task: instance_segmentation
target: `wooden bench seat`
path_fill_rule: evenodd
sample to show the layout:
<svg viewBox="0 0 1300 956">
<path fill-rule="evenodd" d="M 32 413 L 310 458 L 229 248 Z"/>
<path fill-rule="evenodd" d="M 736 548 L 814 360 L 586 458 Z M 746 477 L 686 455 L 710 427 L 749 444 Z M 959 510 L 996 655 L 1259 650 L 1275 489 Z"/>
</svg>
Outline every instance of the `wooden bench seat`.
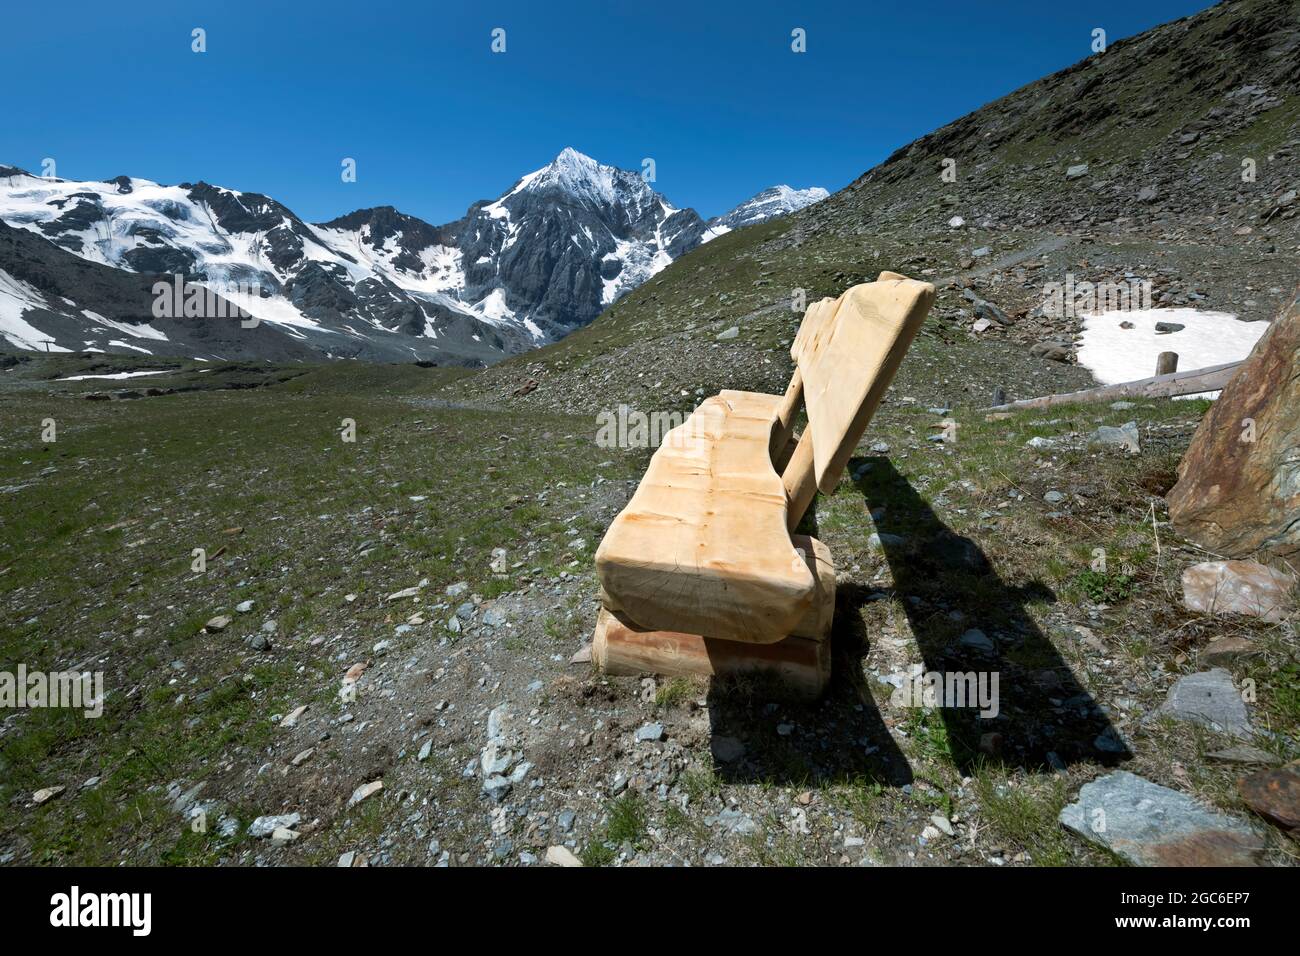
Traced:
<svg viewBox="0 0 1300 956">
<path fill-rule="evenodd" d="M 637 666 L 656 673 L 713 673 L 770 668 L 805 688 L 824 686 L 829 660 L 827 649 L 807 646 L 825 642 L 834 610 L 834 573 L 828 549 L 813 539 L 791 536 L 817 491 L 831 493 L 934 299 L 934 286 L 884 272 L 878 281 L 853 287 L 837 299 L 823 299 L 808 310 L 790 351 L 797 369 L 784 396 L 730 390 L 705 400 L 685 422 L 667 434 L 632 499 L 611 525 L 595 555 L 604 608 L 593 645 L 593 659 L 607 671 L 623 673 Z M 799 407 L 806 406 L 809 423 L 789 453 Z M 760 651 L 755 645 L 786 645 Z"/>
<path fill-rule="evenodd" d="M 597 551 L 596 566 L 603 586 L 605 606 L 653 629 L 703 634 L 735 641 L 770 643 L 784 639 L 813 605 L 817 580 L 792 543 L 787 527 L 787 503 L 783 483 L 768 454 L 781 397 L 730 390 L 703 402 L 687 421 L 667 434 L 630 502 L 612 524 Z"/>
</svg>

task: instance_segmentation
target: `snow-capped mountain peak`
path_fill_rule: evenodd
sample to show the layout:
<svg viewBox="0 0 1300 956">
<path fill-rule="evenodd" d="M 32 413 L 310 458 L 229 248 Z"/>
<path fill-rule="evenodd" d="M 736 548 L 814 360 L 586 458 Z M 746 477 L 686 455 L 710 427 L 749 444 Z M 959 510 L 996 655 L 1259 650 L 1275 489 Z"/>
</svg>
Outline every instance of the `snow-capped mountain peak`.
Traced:
<svg viewBox="0 0 1300 956">
<path fill-rule="evenodd" d="M 827 198 L 829 194 L 824 188 L 795 189 L 787 185 L 777 185 L 761 192 L 742 203 L 730 212 L 709 221 L 703 238 L 705 242 L 736 229 L 792 213 Z"/>
<path fill-rule="evenodd" d="M 605 307 L 714 235 L 802 207 L 825 196 L 825 190 L 772 187 L 707 226 L 693 209 L 677 209 L 637 172 L 606 165 L 568 146 L 552 162 L 522 177 L 496 201 L 475 203 L 460 220 L 438 227 L 386 205 L 358 210 L 328 222 L 310 225 L 271 197 L 203 183 L 168 186 L 124 175 L 102 182 L 50 179 L 0 165 L 0 220 L 40 241 L 9 235 L 0 245 L 0 271 L 5 270 L 4 254 L 46 257 L 65 279 L 60 296 L 35 297 L 10 269 L 12 330 L 0 321 L 0 337 L 21 348 L 43 336 L 67 348 L 234 357 L 276 348 L 278 339 L 292 339 L 279 353 L 389 360 L 417 358 L 454 363 L 486 363 L 549 341 L 593 320 Z M 134 300 L 154 279 L 178 274 L 231 301 L 266 324 L 256 341 L 237 334 L 216 339 L 196 328 L 152 323 L 148 300 Z M 84 285 L 88 273 L 68 263 L 70 255 L 137 278 L 109 283 L 120 291 L 110 304 Z"/>
</svg>

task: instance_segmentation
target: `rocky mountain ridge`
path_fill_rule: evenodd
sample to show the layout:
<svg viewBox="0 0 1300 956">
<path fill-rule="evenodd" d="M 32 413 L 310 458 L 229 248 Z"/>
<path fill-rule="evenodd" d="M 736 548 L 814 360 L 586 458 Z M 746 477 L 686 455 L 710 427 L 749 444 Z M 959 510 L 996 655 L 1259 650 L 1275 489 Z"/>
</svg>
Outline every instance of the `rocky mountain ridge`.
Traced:
<svg viewBox="0 0 1300 956">
<path fill-rule="evenodd" d="M 276 332 L 271 338 L 295 341 L 318 357 L 483 365 L 565 335 L 687 251 L 714 236 L 694 210 L 674 208 L 638 174 L 605 166 L 569 147 L 548 165 L 525 176 L 497 200 L 475 202 L 462 219 L 438 227 L 388 206 L 361 209 L 321 224 L 308 223 L 271 197 L 201 183 L 168 186 L 123 175 L 101 183 L 38 177 L 14 167 L 0 167 L 0 220 L 48 241 L 52 249 L 25 242 L 24 259 L 48 258 L 41 275 L 62 277 L 41 289 L 19 286 L 2 259 L 7 284 L 0 288 L 0 331 L 11 347 L 62 350 L 138 351 L 213 359 L 255 357 L 265 338 L 245 343 L 228 324 L 198 341 L 191 334 L 175 340 L 153 328 L 152 295 L 136 296 L 124 313 L 120 296 L 100 301 L 67 280 L 82 274 L 59 252 L 151 280 L 117 287 L 146 288 L 177 273 L 221 295 Z M 775 187 L 726 215 L 731 228 L 788 212 L 825 192 Z M 120 327 L 104 323 L 108 313 L 119 315 Z M 296 351 L 279 348 L 276 359 Z"/>
</svg>

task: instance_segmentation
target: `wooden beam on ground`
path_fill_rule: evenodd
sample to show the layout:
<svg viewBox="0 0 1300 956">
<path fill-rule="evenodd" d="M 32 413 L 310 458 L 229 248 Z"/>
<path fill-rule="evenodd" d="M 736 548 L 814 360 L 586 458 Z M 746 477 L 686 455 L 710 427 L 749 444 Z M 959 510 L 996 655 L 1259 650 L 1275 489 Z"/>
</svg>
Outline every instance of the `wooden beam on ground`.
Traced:
<svg viewBox="0 0 1300 956">
<path fill-rule="evenodd" d="M 1043 408 L 1072 402 L 1134 397 L 1141 398 L 1171 397 L 1202 392 L 1221 390 L 1235 374 L 1242 362 L 1234 362 L 1217 366 L 1162 375 L 1136 381 L 1017 401 L 990 407 L 983 410 L 993 412 L 1032 408 Z"/>
</svg>

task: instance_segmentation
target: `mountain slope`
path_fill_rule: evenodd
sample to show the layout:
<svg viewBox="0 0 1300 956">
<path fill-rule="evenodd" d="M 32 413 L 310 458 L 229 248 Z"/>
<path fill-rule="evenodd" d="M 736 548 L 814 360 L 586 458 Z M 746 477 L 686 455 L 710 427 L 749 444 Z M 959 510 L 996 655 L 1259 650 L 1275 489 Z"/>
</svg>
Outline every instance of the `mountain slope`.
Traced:
<svg viewBox="0 0 1300 956">
<path fill-rule="evenodd" d="M 617 303 L 590 326 L 539 352 L 517 357 L 455 388 L 478 398 L 505 398 L 530 378 L 540 383 L 517 401 L 554 407 L 600 407 L 625 401 L 656 408 L 690 404 L 718 388 L 782 389 L 790 371 L 786 348 L 800 317 L 799 294 L 809 303 L 888 269 L 935 282 L 940 294 L 893 393 L 933 404 L 987 403 L 999 385 L 1016 398 L 1090 384 L 1091 375 L 1068 360 L 1082 316 L 1053 317 L 1042 308 L 1049 283 L 1149 281 L 1154 305 L 1202 307 L 1253 319 L 1270 319 L 1297 281 L 1300 249 L 1300 5 L 1288 0 L 1240 0 L 1153 29 L 1010 94 L 902 148 L 838 193 L 789 216 L 722 236 L 685 256 Z M 1004 319 L 977 334 L 972 321 L 995 305 Z M 1029 353 L 1039 343 L 1058 344 L 1063 363 Z M 945 159 L 955 160 L 956 181 L 944 180 Z M 717 340 L 733 325 L 738 335 Z"/>
<path fill-rule="evenodd" d="M 0 167 L 0 220 L 26 230 L 87 261 L 137 275 L 185 275 L 327 358 L 358 358 L 385 361 L 424 359 L 446 364 L 487 364 L 565 335 L 705 239 L 706 225 L 692 209 L 676 210 L 637 174 L 601 164 L 569 148 L 550 164 L 523 177 L 497 201 L 475 203 L 461 220 L 437 227 L 388 206 L 360 210 L 319 225 L 308 224 L 271 197 L 200 183 L 169 186 L 123 176 L 102 183 L 40 178 L 13 167 Z M 53 326 L 45 313 L 24 318 L 16 292 L 9 300 L 24 328 L 6 339 L 20 349 L 35 338 L 58 340 L 63 347 L 117 350 L 127 347 L 77 324 L 81 310 L 104 311 L 66 286 L 62 293 L 80 306 Z M 788 190 L 779 186 L 776 200 L 748 204 L 728 215 L 736 222 L 780 214 L 792 208 Z M 133 305 L 142 318 L 135 338 L 148 338 L 149 298 Z M 203 351 L 195 341 L 196 357 L 229 358 Z M 227 347 L 244 355 L 244 344 L 227 343 Z M 51 262 L 51 269 L 66 275 L 61 262 Z"/>
</svg>

